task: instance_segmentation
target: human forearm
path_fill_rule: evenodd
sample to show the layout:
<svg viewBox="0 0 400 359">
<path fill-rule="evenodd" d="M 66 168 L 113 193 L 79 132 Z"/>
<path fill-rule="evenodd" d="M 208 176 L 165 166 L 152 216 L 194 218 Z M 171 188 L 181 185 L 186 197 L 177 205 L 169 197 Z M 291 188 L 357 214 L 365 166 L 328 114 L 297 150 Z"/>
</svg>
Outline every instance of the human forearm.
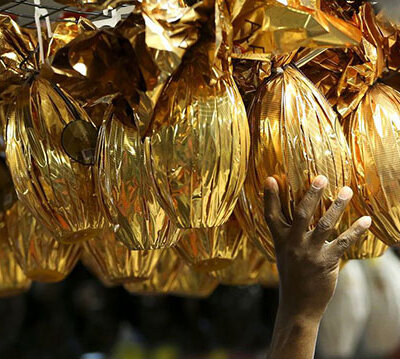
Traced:
<svg viewBox="0 0 400 359">
<path fill-rule="evenodd" d="M 280 305 L 275 323 L 274 334 L 271 343 L 267 359 L 311 359 L 314 357 L 315 345 L 320 321 L 321 317 L 317 316 L 310 317 L 309 315 L 299 313 L 293 316 L 293 312 L 290 309 Z"/>
</svg>

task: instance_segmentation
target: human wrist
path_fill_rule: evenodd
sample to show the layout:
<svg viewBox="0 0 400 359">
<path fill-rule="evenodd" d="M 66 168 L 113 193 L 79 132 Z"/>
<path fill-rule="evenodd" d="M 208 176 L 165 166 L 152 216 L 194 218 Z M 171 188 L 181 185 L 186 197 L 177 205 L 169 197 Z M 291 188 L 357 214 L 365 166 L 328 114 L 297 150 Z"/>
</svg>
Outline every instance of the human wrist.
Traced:
<svg viewBox="0 0 400 359">
<path fill-rule="evenodd" d="M 318 325 L 322 318 L 326 308 L 319 308 L 319 309 L 297 303 L 297 304 L 290 303 L 283 301 L 281 301 L 278 308 L 277 317 L 278 318 L 284 321 L 292 321 L 296 323 L 306 323 L 310 325 Z"/>
</svg>

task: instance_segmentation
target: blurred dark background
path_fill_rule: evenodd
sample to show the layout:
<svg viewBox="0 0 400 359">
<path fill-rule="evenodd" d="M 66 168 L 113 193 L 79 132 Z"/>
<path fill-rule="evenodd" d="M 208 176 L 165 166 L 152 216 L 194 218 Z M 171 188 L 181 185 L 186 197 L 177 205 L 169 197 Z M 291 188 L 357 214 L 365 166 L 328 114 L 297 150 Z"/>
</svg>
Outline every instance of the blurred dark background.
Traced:
<svg viewBox="0 0 400 359">
<path fill-rule="evenodd" d="M 62 282 L 57 284 L 35 283 L 27 294 L 0 300 L 0 358 L 25 359 L 98 359 L 102 358 L 137 359 L 216 358 L 263 358 L 270 339 L 278 302 L 278 290 L 262 288 L 261 286 L 237 287 L 220 286 L 208 299 L 183 298 L 170 296 L 138 296 L 130 294 L 121 287 L 106 288 L 91 275 L 82 265 L 78 265 L 70 276 Z"/>
</svg>

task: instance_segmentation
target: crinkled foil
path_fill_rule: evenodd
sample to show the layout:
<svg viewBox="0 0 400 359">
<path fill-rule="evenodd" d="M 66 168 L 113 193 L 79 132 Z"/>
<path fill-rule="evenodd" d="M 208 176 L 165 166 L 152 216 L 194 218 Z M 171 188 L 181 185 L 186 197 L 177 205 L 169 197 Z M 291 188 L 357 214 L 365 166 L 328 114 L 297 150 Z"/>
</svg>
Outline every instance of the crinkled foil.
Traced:
<svg viewBox="0 0 400 359">
<path fill-rule="evenodd" d="M 38 66 L 35 55 L 36 41 L 29 31 L 20 28 L 16 22 L 12 20 L 9 16 L 0 14 L 0 100 L 3 104 L 5 102 L 12 103 L 16 95 L 16 90 L 19 86 L 27 77 L 31 72 L 36 70 Z"/>
<path fill-rule="evenodd" d="M 80 244 L 65 245 L 60 243 L 41 225 L 37 221 L 21 202 L 17 201 L 13 206 L 5 215 L 9 241 L 18 263 L 29 279 L 44 282 L 57 282 L 62 280 L 72 271 L 80 256 Z"/>
<path fill-rule="evenodd" d="M 183 261 L 175 254 L 173 250 L 169 249 L 164 251 L 153 273 L 149 279 L 144 281 L 127 283 L 123 286 L 127 291 L 134 294 L 159 295 L 169 293 L 173 284 L 177 276 L 183 267 Z"/>
<path fill-rule="evenodd" d="M 83 243 L 84 257 L 88 257 L 86 263 L 97 265 L 99 277 L 104 278 L 106 283 L 111 283 L 116 285 L 130 282 L 141 281 L 149 279 L 154 271 L 164 250 L 134 251 L 129 249 L 124 245 L 116 240 L 115 235 L 111 229 L 106 229 L 103 233 L 96 238 L 92 238 Z"/>
<path fill-rule="evenodd" d="M 265 79 L 271 75 L 271 62 L 267 61 L 264 62 L 245 59 L 232 59 L 233 67 L 233 76 L 241 95 L 246 108 L 248 110 L 252 102 L 257 89 Z"/>
<path fill-rule="evenodd" d="M 0 219 L 0 297 L 5 297 L 17 295 L 30 289 L 31 281 L 26 276 L 17 262 L 14 254 L 8 240 L 7 228 L 4 219 L 4 214 L 0 214 Z"/>
<path fill-rule="evenodd" d="M 277 1 L 248 1 L 232 0 L 229 5 L 233 20 L 233 27 L 234 57 L 258 60 L 269 60 L 272 55 L 287 53 L 302 47 L 339 47 L 355 45 L 361 40 L 361 34 L 358 28 L 343 20 L 328 14 L 318 9 L 313 10 L 305 7 L 297 8 L 283 5 Z"/>
<path fill-rule="evenodd" d="M 292 66 L 287 66 L 283 71 L 261 85 L 255 98 L 249 115 L 252 140 L 252 150 L 250 156 L 249 173 L 244 188 L 245 193 L 240 198 L 236 213 L 249 237 L 257 242 L 267 256 L 271 257 L 271 241 L 267 225 L 264 218 L 264 209 L 263 194 L 267 177 L 274 176 L 279 184 L 283 212 L 288 222 L 292 222 L 294 209 L 309 188 L 313 178 L 319 174 L 325 175 L 330 180 L 312 223 L 314 225 L 337 196 L 339 189 L 351 183 L 351 167 L 349 150 L 343 132 L 335 114 L 323 96 L 311 82 L 298 70 Z"/>
<path fill-rule="evenodd" d="M 217 227 L 227 221 L 235 205 L 246 175 L 248 154 L 250 145 L 246 112 L 240 95 L 228 68 L 223 76 L 216 78 L 205 54 L 209 47 L 203 43 L 184 60 L 181 67 L 168 83 L 158 101 L 145 147 L 146 159 L 150 176 L 160 202 L 174 223 L 183 228 Z"/>
<path fill-rule="evenodd" d="M 47 61 L 52 62 L 53 58 L 57 51 L 61 49 L 77 37 L 82 34 L 88 31 L 92 31 L 96 30 L 96 26 L 87 19 L 81 17 L 77 22 L 74 18 L 70 19 L 65 19 L 61 22 L 56 22 L 52 29 L 52 36 L 48 44 L 47 53 L 46 57 Z"/>
<path fill-rule="evenodd" d="M 139 90 L 145 91 L 145 85 L 139 67 L 137 58 L 130 42 L 115 30 L 106 28 L 99 30 L 93 30 L 86 28 L 80 35 L 56 51 L 49 66 L 44 66 L 41 72 L 43 77 L 57 83 L 73 97 L 82 104 L 106 99 L 117 94 L 122 94 L 133 104 L 138 104 L 140 99 Z"/>
<path fill-rule="evenodd" d="M 197 298 L 205 298 L 211 295 L 218 286 L 218 282 L 216 279 L 205 273 L 198 272 L 188 265 L 184 265 L 182 269 L 181 269 L 170 287 L 169 294 L 177 296 Z"/>
<path fill-rule="evenodd" d="M 355 181 L 356 199 L 355 204 L 360 213 L 366 213 L 372 217 L 373 223 L 371 230 L 376 236 L 389 245 L 397 244 L 400 240 L 400 189 L 397 181 L 400 176 L 400 143 L 399 139 L 400 127 L 400 93 L 388 86 L 377 82 L 367 92 L 350 118 L 348 138 L 353 158 L 355 170 Z"/>
<path fill-rule="evenodd" d="M 94 257 L 94 256 L 89 253 L 85 250 L 81 250 L 81 261 L 83 264 L 105 287 L 110 288 L 117 286 L 119 284 L 114 284 L 110 279 L 110 278 L 107 273 L 104 273 L 101 267 L 98 266 L 97 261 Z"/>
<path fill-rule="evenodd" d="M 211 228 L 189 229 L 183 231 L 182 236 L 175 249 L 185 262 L 194 267 L 197 271 L 208 272 L 222 269 L 230 265 L 234 260 L 238 254 L 243 240 L 244 240 L 244 234 L 233 214 L 230 219 L 224 224 L 218 227 Z"/>
<path fill-rule="evenodd" d="M 266 261 L 265 257 L 262 254 L 253 244 L 248 238 L 244 237 L 240 244 L 238 255 L 226 268 L 212 272 L 210 272 L 210 275 L 216 278 L 221 284 L 230 285 L 250 285 L 258 283 L 261 269 L 265 270 L 266 268 L 264 265 Z"/>
<path fill-rule="evenodd" d="M 135 125 L 136 116 L 126 102 L 122 101 L 122 108 L 111 108 L 100 130 L 97 144 L 95 173 L 98 193 L 102 210 L 110 222 L 114 226 L 116 239 L 122 242 L 130 249 L 145 250 L 164 248 L 175 245 L 180 236 L 178 229 L 173 225 L 157 201 L 145 170 L 143 146 L 138 128 Z"/>
<path fill-rule="evenodd" d="M 32 83 L 21 88 L 16 104 L 16 110 L 8 117 L 6 156 L 18 197 L 41 223 L 62 242 L 75 242 L 94 237 L 100 233 L 104 223 L 104 219 L 100 211 L 95 192 L 93 169 L 92 165 L 83 165 L 71 159 L 64 150 L 61 139 L 66 126 L 78 120 L 91 126 L 92 122 L 87 115 L 72 98 L 63 91 L 40 78 L 36 78 Z M 93 149 L 86 149 L 82 148 L 81 153 L 84 157 L 92 154 Z M 79 133 L 77 138 L 70 139 L 80 141 Z"/>
</svg>

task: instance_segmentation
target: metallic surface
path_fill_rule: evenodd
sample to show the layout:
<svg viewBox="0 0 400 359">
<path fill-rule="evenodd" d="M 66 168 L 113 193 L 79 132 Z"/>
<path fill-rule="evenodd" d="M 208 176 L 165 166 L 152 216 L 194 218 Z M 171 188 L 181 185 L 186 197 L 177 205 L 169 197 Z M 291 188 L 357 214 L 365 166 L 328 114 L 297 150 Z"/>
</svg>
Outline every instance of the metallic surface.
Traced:
<svg viewBox="0 0 400 359">
<path fill-rule="evenodd" d="M 173 250 L 169 249 L 164 251 L 153 273 L 149 279 L 144 281 L 127 283 L 123 286 L 126 290 L 134 294 L 160 295 L 169 293 L 174 282 L 177 276 L 182 269 L 184 265 L 181 259 L 177 256 Z"/>
<path fill-rule="evenodd" d="M 264 217 L 264 208 L 263 197 L 266 179 L 269 175 L 275 177 L 279 185 L 283 213 L 288 223 L 292 222 L 294 209 L 310 186 L 313 178 L 318 174 L 325 175 L 329 181 L 320 206 L 317 210 L 312 225 L 314 225 L 336 197 L 340 188 L 351 183 L 351 167 L 349 150 L 339 122 L 329 104 L 312 83 L 298 70 L 291 66 L 287 66 L 282 73 L 273 77 L 259 88 L 249 115 L 252 140 L 252 149 L 250 157 L 249 172 L 244 188 L 244 193 L 240 198 L 236 213 L 242 225 L 251 239 L 255 240 L 269 258 L 273 257 L 270 235 Z"/>
<path fill-rule="evenodd" d="M 268 268 L 263 265 L 266 263 L 266 259 L 253 243 L 249 239 L 245 238 L 240 245 L 239 252 L 237 256 L 230 265 L 223 269 L 212 272 L 209 274 L 216 278 L 221 284 L 230 285 L 251 285 L 259 282 L 260 272 Z"/>
<path fill-rule="evenodd" d="M 194 269 L 185 264 L 178 274 L 171 286 L 169 293 L 172 295 L 188 297 L 200 298 L 204 298 L 210 296 L 214 291 L 218 285 L 218 281 L 214 278 L 207 274 L 195 271 Z"/>
<path fill-rule="evenodd" d="M 164 250 L 136 251 L 130 250 L 124 245 L 116 240 L 114 233 L 110 230 L 106 229 L 103 234 L 97 238 L 93 238 L 83 243 L 84 256 L 89 256 L 87 263 L 97 266 L 99 274 L 107 282 L 114 284 L 121 284 L 125 283 L 145 280 L 149 279 L 156 268 L 158 262 Z"/>
<path fill-rule="evenodd" d="M 1 214 L 0 223 L 0 297 L 6 297 L 19 294 L 28 290 L 31 285 L 31 281 L 26 276 L 18 264 L 15 257 L 8 240 L 8 236 L 3 214 Z"/>
<path fill-rule="evenodd" d="M 143 147 L 140 134 L 135 123 L 135 115 L 129 116 L 122 112 L 110 110 L 99 132 L 96 154 L 96 164 L 95 171 L 98 194 L 102 210 L 115 229 L 115 237 L 131 249 L 144 250 L 164 248 L 172 246 L 178 241 L 180 234 L 176 227 L 171 222 L 162 208 L 157 201 L 145 170 Z M 130 126 L 123 124 L 129 120 L 133 121 Z M 122 115 L 127 120 L 121 119 Z"/>
<path fill-rule="evenodd" d="M 249 135 L 246 113 L 241 97 L 228 68 L 223 76 L 214 78 L 213 67 L 210 67 L 206 53 L 208 46 L 200 46 L 187 57 L 176 74 L 169 81 L 158 101 L 145 147 L 147 166 L 160 203 L 170 217 L 172 221 L 182 228 L 216 227 L 227 221 L 235 205 L 246 175 L 249 149 Z"/>
<path fill-rule="evenodd" d="M 63 280 L 72 270 L 79 259 L 81 246 L 78 244 L 63 244 L 54 239 L 52 235 L 41 225 L 37 221 L 21 202 L 17 201 L 9 211 L 5 215 L 9 241 L 18 263 L 28 278 L 36 281 L 47 282 L 57 282 Z"/>
<path fill-rule="evenodd" d="M 6 155 L 18 197 L 37 219 L 62 242 L 76 242 L 95 237 L 102 229 L 104 222 L 96 198 L 92 166 L 82 165 L 72 160 L 64 151 L 61 144 L 62 132 L 67 124 L 79 119 L 92 123 L 87 115 L 72 98 L 60 89 L 56 90 L 49 82 L 36 77 L 31 84 L 21 87 L 16 104 L 16 110 L 8 117 Z"/>
<path fill-rule="evenodd" d="M 222 269 L 228 266 L 234 261 L 240 250 L 242 243 L 245 239 L 243 231 L 232 214 L 230 219 L 224 224 L 218 227 L 210 228 L 193 229 L 183 230 L 182 237 L 175 248 L 178 254 L 190 265 L 199 271 L 206 272 Z"/>
<path fill-rule="evenodd" d="M 400 168 L 400 141 L 399 137 L 400 129 L 400 93 L 388 86 L 377 82 L 367 92 L 350 118 L 348 138 L 353 158 L 355 170 L 355 188 L 357 195 L 355 203 L 360 213 L 366 213 L 373 218 L 371 231 L 389 245 L 397 244 L 400 240 L 400 192 L 399 188 Z"/>
</svg>

